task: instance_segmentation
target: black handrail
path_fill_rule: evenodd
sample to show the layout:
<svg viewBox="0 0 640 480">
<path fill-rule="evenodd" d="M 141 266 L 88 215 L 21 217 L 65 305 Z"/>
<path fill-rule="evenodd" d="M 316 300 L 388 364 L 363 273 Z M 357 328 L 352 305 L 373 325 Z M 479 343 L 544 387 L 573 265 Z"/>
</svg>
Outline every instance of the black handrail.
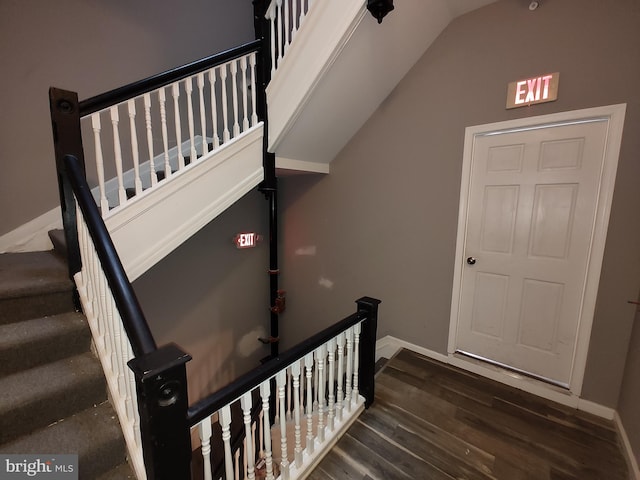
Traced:
<svg viewBox="0 0 640 480">
<path fill-rule="evenodd" d="M 242 395 L 271 377 L 298 359 L 313 351 L 347 329 L 364 320 L 371 320 L 374 333 L 373 338 L 375 343 L 375 333 L 377 321 L 377 306 L 381 301 L 368 297 L 364 297 L 358 301 L 359 308 L 357 312 L 323 330 L 276 357 L 257 367 L 228 385 L 190 406 L 187 412 L 187 421 L 192 426 L 238 398 Z M 371 307 L 368 309 L 359 307 Z M 371 359 L 366 359 L 371 363 Z"/>
<path fill-rule="evenodd" d="M 157 346 L 132 287 L 122 265 L 120 259 L 87 183 L 81 163 L 74 155 L 65 155 L 64 160 L 65 169 L 95 248 L 103 270 L 130 341 L 134 355 L 137 357 L 157 350 Z"/>
<path fill-rule="evenodd" d="M 85 116 L 143 94 L 165 85 L 178 81 L 197 73 L 239 57 L 251 52 L 260 50 L 263 41 L 259 39 L 240 46 L 204 58 L 182 66 L 166 71 L 98 95 L 79 102 L 80 116 Z"/>
</svg>

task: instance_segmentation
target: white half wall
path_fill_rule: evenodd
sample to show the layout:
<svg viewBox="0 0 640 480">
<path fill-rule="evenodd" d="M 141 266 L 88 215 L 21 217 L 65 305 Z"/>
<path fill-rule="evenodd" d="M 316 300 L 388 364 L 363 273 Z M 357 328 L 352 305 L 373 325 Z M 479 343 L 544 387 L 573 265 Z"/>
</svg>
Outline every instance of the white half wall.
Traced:
<svg viewBox="0 0 640 480">
<path fill-rule="evenodd" d="M 172 176 L 170 181 L 142 194 L 121 209 L 115 210 L 104 219 L 129 279 L 133 281 L 158 262 L 263 180 L 262 145 L 263 125 L 259 124 L 243 135 L 229 142 L 225 147 L 215 151 L 210 158 L 204 157 Z"/>
</svg>

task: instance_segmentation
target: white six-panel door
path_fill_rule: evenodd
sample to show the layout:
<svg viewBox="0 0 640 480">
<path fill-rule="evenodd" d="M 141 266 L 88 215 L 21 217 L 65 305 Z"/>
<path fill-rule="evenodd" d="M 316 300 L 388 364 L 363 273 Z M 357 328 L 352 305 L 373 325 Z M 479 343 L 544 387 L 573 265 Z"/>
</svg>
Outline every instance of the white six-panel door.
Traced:
<svg viewBox="0 0 640 480">
<path fill-rule="evenodd" d="M 493 130 L 475 134 L 467 142 L 467 185 L 463 183 L 459 232 L 454 298 L 452 302 L 452 331 L 450 350 L 465 353 L 569 387 L 574 369 L 581 322 L 585 311 L 585 295 L 594 288 L 588 284 L 591 262 L 602 262 L 593 258 L 593 247 L 602 221 L 603 179 L 611 173 L 604 168 L 611 126 L 609 117 L 593 117 L 542 124 L 531 118 L 531 126 Z"/>
</svg>

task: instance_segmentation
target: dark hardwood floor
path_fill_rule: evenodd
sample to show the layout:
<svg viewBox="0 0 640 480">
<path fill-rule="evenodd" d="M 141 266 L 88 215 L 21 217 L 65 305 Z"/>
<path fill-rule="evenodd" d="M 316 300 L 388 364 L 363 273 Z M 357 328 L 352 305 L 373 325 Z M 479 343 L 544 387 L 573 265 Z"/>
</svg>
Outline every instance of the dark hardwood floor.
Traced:
<svg viewBox="0 0 640 480">
<path fill-rule="evenodd" d="M 313 480 L 378 479 L 426 479 L 575 480 L 627 480 L 629 476 L 613 422 L 550 402 L 467 372 L 441 364 L 403 349 L 378 374 L 376 380 L 376 398 L 373 406 L 364 413 L 308 478 Z"/>
</svg>

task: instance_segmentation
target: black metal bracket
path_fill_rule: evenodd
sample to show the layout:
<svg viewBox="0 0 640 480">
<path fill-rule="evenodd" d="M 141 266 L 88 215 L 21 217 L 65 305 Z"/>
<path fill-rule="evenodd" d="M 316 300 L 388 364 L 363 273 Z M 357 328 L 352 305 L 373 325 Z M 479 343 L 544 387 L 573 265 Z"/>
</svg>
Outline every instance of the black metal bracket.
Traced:
<svg viewBox="0 0 640 480">
<path fill-rule="evenodd" d="M 266 345 L 271 344 L 277 343 L 281 340 L 280 339 L 279 337 L 274 337 L 270 336 L 268 337 L 259 337 L 258 340 L 262 343 Z"/>
</svg>

